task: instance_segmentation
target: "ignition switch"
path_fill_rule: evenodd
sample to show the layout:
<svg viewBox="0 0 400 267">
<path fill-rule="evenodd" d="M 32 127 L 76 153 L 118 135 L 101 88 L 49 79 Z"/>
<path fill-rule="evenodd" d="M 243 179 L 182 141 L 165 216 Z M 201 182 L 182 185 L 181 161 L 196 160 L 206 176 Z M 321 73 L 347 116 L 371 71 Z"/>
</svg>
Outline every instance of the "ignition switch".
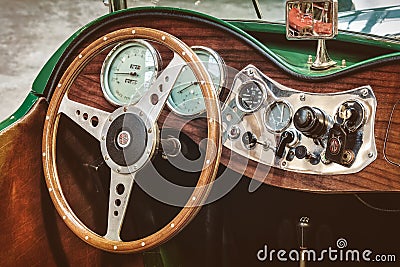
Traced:
<svg viewBox="0 0 400 267">
<path fill-rule="evenodd" d="M 350 167 L 354 162 L 361 146 L 363 142 L 363 135 L 362 126 L 365 120 L 365 112 L 363 107 L 358 101 L 346 101 L 339 107 L 335 117 L 335 122 L 333 126 L 329 131 L 326 152 L 326 157 L 327 159 L 347 167 Z"/>
</svg>

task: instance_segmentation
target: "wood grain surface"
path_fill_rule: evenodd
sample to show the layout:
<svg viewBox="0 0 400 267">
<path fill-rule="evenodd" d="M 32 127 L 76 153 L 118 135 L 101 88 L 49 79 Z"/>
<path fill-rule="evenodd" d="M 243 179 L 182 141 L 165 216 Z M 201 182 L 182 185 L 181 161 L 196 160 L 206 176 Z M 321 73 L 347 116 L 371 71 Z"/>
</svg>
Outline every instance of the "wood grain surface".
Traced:
<svg viewBox="0 0 400 267">
<path fill-rule="evenodd" d="M 143 266 L 142 255 L 138 254 L 132 255 L 121 255 L 117 258 L 112 254 L 106 253 L 87 245 L 71 232 L 57 214 L 51 201 L 44 181 L 41 158 L 41 140 L 45 115 L 48 106 L 44 98 L 41 98 L 27 115 L 16 124 L 0 133 L 1 148 L 0 153 L 0 172 L 2 173 L 0 181 L 0 189 L 2 200 L 0 204 L 0 227 L 2 231 L 0 242 L 1 247 L 0 254 L 0 266 L 110 266 L 116 264 L 120 266 Z M 93 216 L 87 208 L 81 206 L 85 211 L 86 217 Z"/>
</svg>

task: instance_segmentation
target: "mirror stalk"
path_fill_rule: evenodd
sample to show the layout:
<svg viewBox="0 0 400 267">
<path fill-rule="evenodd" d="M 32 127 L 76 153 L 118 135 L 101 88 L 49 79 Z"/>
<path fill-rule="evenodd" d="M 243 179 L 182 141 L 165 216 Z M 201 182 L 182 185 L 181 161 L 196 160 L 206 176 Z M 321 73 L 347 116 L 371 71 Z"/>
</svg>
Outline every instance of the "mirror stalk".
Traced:
<svg viewBox="0 0 400 267">
<path fill-rule="evenodd" d="M 104 5 L 109 7 L 109 12 L 111 13 L 120 10 L 127 9 L 127 1 L 125 0 L 103 0 L 103 3 Z"/>
</svg>

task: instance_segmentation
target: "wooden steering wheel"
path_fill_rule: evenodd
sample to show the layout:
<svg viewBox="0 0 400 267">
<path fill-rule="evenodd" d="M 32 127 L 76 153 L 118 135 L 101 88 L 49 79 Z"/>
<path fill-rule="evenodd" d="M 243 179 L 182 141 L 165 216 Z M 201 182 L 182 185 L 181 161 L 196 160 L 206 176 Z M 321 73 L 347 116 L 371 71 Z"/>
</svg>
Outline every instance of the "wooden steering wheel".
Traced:
<svg viewBox="0 0 400 267">
<path fill-rule="evenodd" d="M 180 40 L 170 34 L 154 29 L 135 27 L 112 32 L 94 41 L 77 56 L 67 69 L 58 84 L 51 99 L 44 124 L 42 150 L 44 173 L 49 193 L 57 211 L 67 226 L 82 240 L 93 246 L 106 251 L 124 253 L 137 252 L 149 249 L 159 245 L 172 237 L 185 227 L 197 214 L 208 195 L 218 168 L 221 152 L 221 139 L 220 110 L 211 79 L 201 62 L 194 52 Z M 201 88 L 206 105 L 208 129 L 208 139 L 204 165 L 196 186 L 185 206 L 169 223 L 155 233 L 140 239 L 126 242 L 120 239 L 120 232 L 136 172 L 149 162 L 155 150 L 159 138 L 156 123 L 180 70 L 179 66 L 186 64 L 190 66 Z M 121 107 L 110 113 L 68 99 L 68 93 L 70 86 L 88 62 L 107 47 L 132 39 L 142 39 L 157 42 L 167 47 L 174 52 L 174 57 L 168 66 L 160 75 L 138 103 Z M 61 113 L 67 116 L 99 141 L 104 159 L 111 170 L 107 234 L 102 237 L 87 227 L 75 214 L 64 196 L 59 179 L 56 160 L 56 150 L 57 131 Z M 119 146 L 124 147 L 123 154 L 112 151 L 109 145 L 110 140 L 124 140 Z M 97 119 L 97 125 L 93 125 L 90 120 L 82 118 L 82 114 L 86 114 Z M 122 122 L 130 131 L 124 131 L 124 136 L 120 138 L 121 132 L 118 127 Z M 131 138 L 135 138 L 135 142 L 128 143 Z"/>
</svg>

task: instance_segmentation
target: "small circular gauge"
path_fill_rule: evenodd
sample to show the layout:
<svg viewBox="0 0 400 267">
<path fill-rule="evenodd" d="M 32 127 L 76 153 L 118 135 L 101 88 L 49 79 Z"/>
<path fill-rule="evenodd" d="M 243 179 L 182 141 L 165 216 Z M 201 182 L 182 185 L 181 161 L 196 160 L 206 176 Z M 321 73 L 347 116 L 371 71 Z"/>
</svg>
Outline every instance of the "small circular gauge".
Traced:
<svg viewBox="0 0 400 267">
<path fill-rule="evenodd" d="M 203 113 L 205 110 L 205 104 L 203 98 L 202 92 L 199 86 L 198 82 L 189 66 L 182 67 L 182 69 L 172 89 L 167 102 L 168 107 L 175 113 L 182 116 L 194 116 Z M 216 94 L 219 94 L 223 86 L 225 79 L 225 68 L 223 59 L 213 50 L 209 48 L 200 46 L 193 46 L 192 49 L 202 62 L 209 74 L 216 90 Z"/>
<path fill-rule="evenodd" d="M 290 107 L 286 102 L 280 101 L 276 101 L 272 103 L 266 108 L 266 111 L 264 117 L 264 123 L 266 127 L 269 131 L 277 133 L 281 132 L 286 129 L 289 125 L 291 121 L 292 115 L 292 111 Z"/>
<path fill-rule="evenodd" d="M 246 81 L 248 82 L 243 83 L 239 89 L 239 93 L 236 96 L 236 103 L 239 109 L 245 112 L 250 113 L 255 111 L 259 109 L 261 106 L 266 96 L 266 93 L 263 87 L 258 82 L 254 81 Z"/>
<path fill-rule="evenodd" d="M 156 50 L 148 42 L 141 40 L 136 40 L 119 44 L 110 51 L 103 64 L 101 74 L 101 85 L 105 98 L 111 103 L 115 105 L 135 104 L 149 88 L 156 78 L 161 62 L 160 57 Z"/>
</svg>

